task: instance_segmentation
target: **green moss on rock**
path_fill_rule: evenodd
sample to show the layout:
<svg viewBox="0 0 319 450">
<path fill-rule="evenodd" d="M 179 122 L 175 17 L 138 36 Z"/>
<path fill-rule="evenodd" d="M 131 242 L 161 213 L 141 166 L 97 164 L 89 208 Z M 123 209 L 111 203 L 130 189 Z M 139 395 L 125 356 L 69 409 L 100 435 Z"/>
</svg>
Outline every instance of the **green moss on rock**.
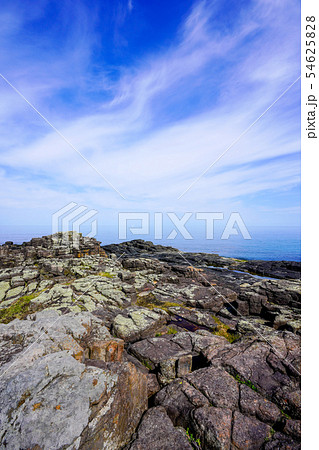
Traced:
<svg viewBox="0 0 319 450">
<path fill-rule="evenodd" d="M 98 275 L 104 277 L 110 278 L 114 278 L 115 276 L 115 275 L 108 272 L 99 272 Z"/>
<path fill-rule="evenodd" d="M 230 327 L 225 324 L 218 318 L 217 317 L 212 315 L 213 318 L 217 325 L 217 330 L 211 332 L 215 335 L 221 336 L 226 338 L 231 344 L 240 338 L 240 335 L 236 333 L 230 332 Z"/>
<path fill-rule="evenodd" d="M 167 301 L 165 302 L 158 300 L 154 294 L 150 292 L 148 295 L 138 296 L 136 303 L 139 306 L 147 308 L 151 310 L 155 309 L 153 308 L 158 308 L 168 312 L 170 311 L 168 311 L 170 307 L 181 306 L 180 303 L 172 302 Z"/>
<path fill-rule="evenodd" d="M 23 296 L 14 301 L 11 305 L 6 308 L 0 309 L 0 323 L 8 323 L 13 320 L 17 318 L 22 319 L 30 313 L 29 307 L 31 300 L 37 297 L 41 292 L 37 292 L 32 294 Z"/>
</svg>

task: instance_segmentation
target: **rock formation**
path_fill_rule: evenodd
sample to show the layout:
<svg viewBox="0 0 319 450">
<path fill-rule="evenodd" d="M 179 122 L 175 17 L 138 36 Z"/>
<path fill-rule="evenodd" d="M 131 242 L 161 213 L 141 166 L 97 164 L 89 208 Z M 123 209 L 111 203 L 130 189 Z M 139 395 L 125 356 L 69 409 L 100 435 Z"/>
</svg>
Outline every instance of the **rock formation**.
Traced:
<svg viewBox="0 0 319 450">
<path fill-rule="evenodd" d="M 99 241 L 74 233 L 58 233 L 18 245 L 8 242 L 0 247 L 0 447 L 11 449 L 153 449 L 300 449 L 300 264 L 291 262 L 243 261 L 212 254 L 192 254 L 138 240 L 101 247 Z"/>
</svg>

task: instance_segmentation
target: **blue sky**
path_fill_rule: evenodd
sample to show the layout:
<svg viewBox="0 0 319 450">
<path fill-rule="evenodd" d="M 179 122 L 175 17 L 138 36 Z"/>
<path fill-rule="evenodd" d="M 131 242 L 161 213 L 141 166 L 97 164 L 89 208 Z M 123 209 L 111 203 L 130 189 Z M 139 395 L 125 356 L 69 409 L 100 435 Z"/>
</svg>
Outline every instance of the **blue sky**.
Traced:
<svg viewBox="0 0 319 450">
<path fill-rule="evenodd" d="M 119 211 L 174 211 L 178 213 L 205 211 L 240 212 L 247 225 L 298 225 L 300 213 L 300 80 L 182 197 L 178 198 L 200 174 L 300 76 L 300 4 L 295 0 L 213 1 L 114 0 L 110 1 L 11 1 L 1 1 L 0 20 L 0 72 L 124 195 L 124 199 L 45 123 L 13 89 L 0 78 L 0 194 L 1 224 L 50 224 L 52 213 L 72 201 L 99 210 L 99 224 L 113 222 Z"/>
</svg>

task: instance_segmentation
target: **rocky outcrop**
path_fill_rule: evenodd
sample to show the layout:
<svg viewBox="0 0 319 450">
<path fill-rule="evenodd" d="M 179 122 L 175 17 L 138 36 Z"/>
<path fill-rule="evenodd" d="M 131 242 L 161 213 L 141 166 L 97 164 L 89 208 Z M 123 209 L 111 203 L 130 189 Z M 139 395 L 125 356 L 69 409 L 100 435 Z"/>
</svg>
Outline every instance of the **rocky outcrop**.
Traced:
<svg viewBox="0 0 319 450">
<path fill-rule="evenodd" d="M 101 250 L 98 241 L 73 234 L 66 236 L 60 234 L 33 240 L 20 246 L 8 243 L 0 248 L 0 446 L 6 448 L 105 449 L 219 449 L 300 449 L 300 282 L 298 278 L 298 264 L 282 262 L 250 262 L 204 254 L 181 254 L 177 250 L 139 241 L 109 246 Z M 272 278 L 262 279 L 257 274 L 272 274 Z"/>
<path fill-rule="evenodd" d="M 100 243 L 93 238 L 83 237 L 81 233 L 73 232 L 60 232 L 52 235 L 46 236 L 39 238 L 33 238 L 30 242 L 26 242 L 21 245 L 14 244 L 8 241 L 4 245 L 0 246 L 0 268 L 5 267 L 13 267 L 28 259 L 49 258 L 57 257 L 58 258 L 69 258 L 73 256 L 80 257 L 91 255 L 101 255 L 105 256 L 105 251 L 100 247 Z"/>
<path fill-rule="evenodd" d="M 219 349 L 212 360 L 210 367 L 199 369 L 173 381 L 156 394 L 154 403 L 165 408 L 174 425 L 192 429 L 205 448 L 262 448 L 276 436 L 279 448 L 285 448 L 285 442 L 289 436 L 293 443 L 293 448 L 298 448 L 300 407 L 299 374 L 297 372 L 299 352 L 287 334 L 288 341 L 278 337 L 267 344 L 254 339 L 242 343 L 238 342 L 232 345 Z M 285 355 L 277 354 L 285 349 Z"/>
</svg>

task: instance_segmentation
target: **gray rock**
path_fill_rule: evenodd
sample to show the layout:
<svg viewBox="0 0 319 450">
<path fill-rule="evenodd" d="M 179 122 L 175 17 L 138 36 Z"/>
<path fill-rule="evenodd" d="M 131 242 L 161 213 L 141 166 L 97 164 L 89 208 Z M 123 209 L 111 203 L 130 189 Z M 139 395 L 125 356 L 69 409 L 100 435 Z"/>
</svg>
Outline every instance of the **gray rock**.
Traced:
<svg viewBox="0 0 319 450">
<path fill-rule="evenodd" d="M 264 398 L 259 394 L 246 385 L 241 385 L 240 390 L 240 408 L 241 412 L 247 415 L 251 415 L 255 416 L 260 420 L 271 425 L 280 419 L 281 415 L 280 409 L 273 403 Z"/>
<path fill-rule="evenodd" d="M 211 314 L 194 309 L 189 309 L 181 307 L 172 307 L 168 309 L 171 314 L 177 315 L 195 324 L 196 324 L 207 327 L 208 329 L 215 330 L 217 327 L 217 325 L 213 318 Z"/>
<path fill-rule="evenodd" d="M 299 450 L 301 449 L 301 445 L 290 437 L 280 432 L 277 432 L 273 435 L 272 439 L 268 439 L 265 443 L 264 448 L 266 450 L 276 450 L 280 449 L 285 450 Z"/>
<path fill-rule="evenodd" d="M 23 295 L 24 291 L 24 285 L 20 285 L 18 286 L 8 290 L 6 293 L 6 297 L 5 298 L 6 300 L 10 299 L 14 299 L 19 297 Z"/>
<path fill-rule="evenodd" d="M 24 286 L 25 284 L 25 280 L 20 276 L 15 276 L 11 278 L 11 287 L 14 288 L 18 286 Z"/>
<path fill-rule="evenodd" d="M 165 409 L 162 407 L 154 407 L 147 411 L 143 417 L 142 421 L 137 430 L 137 437 L 127 449 L 134 450 L 143 450 L 147 449 L 158 450 L 193 450 L 188 440 L 184 430 L 175 428 L 167 415 Z"/>
<path fill-rule="evenodd" d="M 232 427 L 232 411 L 225 408 L 217 408 L 205 406 L 194 410 L 192 417 L 192 424 L 196 435 L 199 439 L 203 448 L 220 450 L 227 450 L 230 448 Z"/>
<path fill-rule="evenodd" d="M 238 412 L 235 412 L 233 420 L 232 443 L 234 447 L 240 449 L 255 450 L 259 450 L 265 442 L 270 438 L 271 434 L 271 428 L 269 425 L 265 424 L 254 418 L 245 416 Z"/>
<path fill-rule="evenodd" d="M 0 375 L 0 442 L 8 449 L 27 448 L 59 449 L 68 447 L 120 449 L 127 444 L 147 406 L 148 385 L 146 375 L 140 371 L 132 363 L 105 363 L 105 354 L 94 367 L 94 361 L 87 360 L 87 365 L 82 364 L 84 349 L 77 343 L 88 337 L 88 345 L 96 342 L 109 345 L 110 334 L 97 318 L 88 313 L 60 315 L 57 311 L 47 310 L 34 315 L 33 320 L 15 320 L 7 325 L 0 325 L 2 367 Z"/>
<path fill-rule="evenodd" d="M 193 386 L 205 395 L 209 400 L 212 405 L 216 407 L 233 409 L 238 406 L 239 392 L 238 384 L 232 376 L 231 376 L 225 371 L 219 368 L 210 367 L 206 368 L 200 369 L 186 376 L 186 380 Z"/>
<path fill-rule="evenodd" d="M 283 430 L 287 435 L 291 436 L 297 440 L 300 441 L 301 437 L 301 421 L 299 420 L 287 419 L 289 420 L 286 420 L 285 426 Z"/>
<path fill-rule="evenodd" d="M 140 339 L 142 339 L 150 335 L 154 334 L 155 331 L 166 323 L 168 315 L 165 311 L 157 309 L 152 311 L 148 309 L 140 307 L 130 307 L 125 310 L 125 312 L 116 316 L 113 323 L 113 330 L 116 336 L 127 342 L 134 342 Z"/>
<path fill-rule="evenodd" d="M 165 335 L 160 337 L 150 338 L 136 342 L 129 346 L 129 352 L 146 365 L 152 370 L 158 371 L 158 378 L 161 384 L 164 385 L 170 382 L 175 378 L 185 375 L 192 370 L 193 359 L 201 356 L 204 358 L 207 354 L 211 359 L 218 348 L 224 348 L 226 339 L 219 336 L 215 336 L 207 332 L 200 331 L 195 333 L 189 332 L 183 332 L 173 335 Z"/>
<path fill-rule="evenodd" d="M 167 413 L 175 426 L 181 426 L 185 428 L 189 427 L 191 424 L 190 413 L 196 408 L 203 406 L 209 406 L 209 402 L 207 398 L 184 379 L 176 379 L 157 393 L 155 397 L 155 405 L 160 405 L 166 408 Z"/>
<path fill-rule="evenodd" d="M 88 370 L 65 352 L 60 352 L 45 356 L 35 361 L 30 368 L 12 375 L 9 370 L 1 379 L 1 394 L 0 398 L 1 408 L 1 443 L 8 448 L 32 448 L 37 445 L 44 449 L 57 449 L 74 443 L 88 424 L 90 413 L 90 404 L 98 401 L 105 389 L 105 383 L 111 383 L 106 374 L 96 369 Z M 97 383 L 92 383 L 95 378 Z"/>
<path fill-rule="evenodd" d="M 38 270 L 30 269 L 25 269 L 23 272 L 22 276 L 25 282 L 29 282 L 37 278 L 39 274 Z"/>
<path fill-rule="evenodd" d="M 300 418 L 300 392 L 299 388 L 300 378 L 300 338 L 294 334 L 285 332 L 283 336 L 279 334 L 277 336 L 273 330 L 267 336 L 265 341 L 253 338 L 249 341 L 237 343 L 220 354 L 218 359 L 212 361 L 212 364 L 218 365 L 222 365 L 231 373 L 238 376 L 241 381 L 249 385 L 253 385 L 262 396 L 274 403 L 281 409 L 294 418 Z"/>
<path fill-rule="evenodd" d="M 0 303 L 5 298 L 6 294 L 6 293 L 10 288 L 10 282 L 6 281 L 0 281 Z"/>
</svg>

